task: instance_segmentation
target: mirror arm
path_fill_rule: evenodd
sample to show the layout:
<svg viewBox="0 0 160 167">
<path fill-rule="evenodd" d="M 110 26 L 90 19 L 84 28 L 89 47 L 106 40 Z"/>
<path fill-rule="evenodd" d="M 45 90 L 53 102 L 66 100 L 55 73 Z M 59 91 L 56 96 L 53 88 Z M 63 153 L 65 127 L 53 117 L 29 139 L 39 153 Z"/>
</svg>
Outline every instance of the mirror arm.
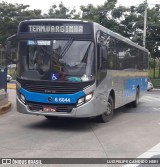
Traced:
<svg viewBox="0 0 160 167">
<path fill-rule="evenodd" d="M 6 39 L 8 40 L 6 41 L 9 41 L 15 38 L 16 38 L 16 34 L 14 34 Z"/>
<path fill-rule="evenodd" d="M 15 64 L 18 62 L 16 61 L 14 61 L 14 60 L 10 58 L 11 48 L 11 40 L 14 40 L 15 39 L 17 35 L 15 34 L 7 38 L 6 43 L 6 59 Z"/>
</svg>

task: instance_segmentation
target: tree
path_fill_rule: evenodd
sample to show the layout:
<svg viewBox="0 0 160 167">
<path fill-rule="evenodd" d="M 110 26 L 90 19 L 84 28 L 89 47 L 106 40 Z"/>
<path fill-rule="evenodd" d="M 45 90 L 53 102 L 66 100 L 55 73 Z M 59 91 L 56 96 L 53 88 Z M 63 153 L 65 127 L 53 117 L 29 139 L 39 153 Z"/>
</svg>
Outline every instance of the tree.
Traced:
<svg viewBox="0 0 160 167">
<path fill-rule="evenodd" d="M 76 18 L 80 18 L 80 14 L 77 14 L 75 9 L 71 9 L 71 10 L 66 7 L 65 6 L 62 2 L 58 5 L 58 6 L 54 4 L 50 7 L 48 14 L 46 16 L 50 18 L 54 18 L 69 19 Z"/>
<path fill-rule="evenodd" d="M 103 5 L 93 6 L 91 3 L 86 6 L 80 6 L 81 14 L 76 12 L 75 8 L 71 9 L 67 8 L 62 2 L 58 5 L 53 4 L 50 8 L 47 14 L 42 15 L 40 10 L 28 10 L 29 5 L 17 4 L 13 4 L 5 2 L 0 2 L 0 44 L 4 44 L 7 37 L 11 35 L 16 33 L 19 22 L 25 19 L 36 18 L 54 18 L 71 19 L 73 18 L 85 20 L 97 22 L 105 27 L 126 37 L 131 39 L 132 41 L 142 45 L 143 29 L 144 15 L 144 11 L 145 7 L 143 3 L 135 7 L 135 6 L 128 7 L 120 6 L 116 7 L 117 0 L 107 0 Z M 152 59 L 160 58 L 160 17 L 160 5 L 156 5 L 156 6 L 152 8 L 148 8 L 147 25 L 147 29 L 146 48 L 150 51 Z M 160 66 L 159 68 L 159 77 L 160 75 Z"/>
<path fill-rule="evenodd" d="M 147 28 L 146 43 L 146 47 L 149 51 L 151 55 L 152 58 L 155 59 L 160 57 L 160 18 L 160 13 L 159 6 L 155 6 L 157 7 L 149 8 L 148 7 L 147 14 Z M 143 31 L 144 17 L 144 11 L 145 9 L 144 4 L 140 4 L 139 6 L 135 7 L 131 6 L 133 7 L 127 8 L 129 9 L 127 14 L 125 15 L 124 20 L 121 21 L 121 24 L 125 25 L 124 29 L 126 29 L 126 34 L 119 32 L 122 34 L 127 37 L 128 37 L 134 41 L 142 46 Z M 159 68 L 159 77 L 160 75 L 160 66 Z M 154 76 L 155 78 L 155 73 Z"/>
<path fill-rule="evenodd" d="M 91 4 L 86 5 L 88 6 L 81 6 L 80 8 L 82 11 L 82 19 L 90 21 L 93 21 L 98 23 L 102 25 L 107 28 L 117 32 L 119 27 L 118 25 L 117 18 L 120 19 L 122 15 L 123 11 L 123 8 L 116 8 L 116 6 L 117 0 L 108 0 L 102 5 L 98 6 L 94 6 Z"/>
<path fill-rule="evenodd" d="M 26 9 L 30 6 L 29 5 L 17 4 L 13 4 L 5 2 L 1 2 L 0 5 L 0 42 L 3 46 L 5 44 L 6 38 L 16 33 L 19 22 L 25 19 L 36 18 L 42 18 L 41 14 L 41 10 L 28 10 Z"/>
</svg>

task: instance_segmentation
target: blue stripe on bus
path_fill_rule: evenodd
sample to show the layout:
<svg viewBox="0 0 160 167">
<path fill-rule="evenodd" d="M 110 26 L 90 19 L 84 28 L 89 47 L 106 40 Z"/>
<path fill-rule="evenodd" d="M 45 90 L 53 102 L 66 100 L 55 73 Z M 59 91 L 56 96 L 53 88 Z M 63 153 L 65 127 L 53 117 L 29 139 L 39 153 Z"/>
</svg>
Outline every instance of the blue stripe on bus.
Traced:
<svg viewBox="0 0 160 167">
<path fill-rule="evenodd" d="M 82 97 L 85 96 L 85 93 L 82 91 L 72 94 L 48 94 L 40 93 L 30 92 L 22 88 L 19 89 L 21 90 L 19 90 L 21 94 L 25 96 L 26 101 L 35 102 L 41 103 L 56 104 L 73 104 L 77 103 L 77 100 Z M 49 96 L 52 100 L 50 101 L 48 100 Z"/>
<path fill-rule="evenodd" d="M 135 95 L 137 86 L 138 84 L 140 88 L 140 91 L 146 91 L 147 89 L 148 79 L 146 78 L 131 78 L 133 79 L 129 79 L 126 81 L 125 90 L 125 96 L 131 96 Z"/>
</svg>

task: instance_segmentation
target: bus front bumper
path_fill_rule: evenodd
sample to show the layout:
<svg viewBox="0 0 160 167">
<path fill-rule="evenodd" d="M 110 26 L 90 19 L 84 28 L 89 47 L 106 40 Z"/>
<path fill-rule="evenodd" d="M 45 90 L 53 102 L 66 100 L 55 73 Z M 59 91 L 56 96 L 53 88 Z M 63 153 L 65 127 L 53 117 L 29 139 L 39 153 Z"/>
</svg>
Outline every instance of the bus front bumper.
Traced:
<svg viewBox="0 0 160 167">
<path fill-rule="evenodd" d="M 93 117 L 97 115 L 96 111 L 94 109 L 94 99 L 92 99 L 89 101 L 80 106 L 73 108 L 71 112 L 48 112 L 40 111 L 30 110 L 28 106 L 21 102 L 21 101 L 17 96 L 17 101 L 16 99 L 17 105 L 17 111 L 24 114 L 41 115 L 47 116 L 64 117 L 80 118 L 89 117 Z"/>
</svg>

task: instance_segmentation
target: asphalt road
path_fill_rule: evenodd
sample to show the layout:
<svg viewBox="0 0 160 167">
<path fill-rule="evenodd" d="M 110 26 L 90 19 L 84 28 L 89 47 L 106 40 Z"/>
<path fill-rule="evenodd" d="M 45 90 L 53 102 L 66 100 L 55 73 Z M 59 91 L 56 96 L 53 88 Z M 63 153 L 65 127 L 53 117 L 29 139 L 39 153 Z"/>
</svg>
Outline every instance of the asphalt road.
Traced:
<svg viewBox="0 0 160 167">
<path fill-rule="evenodd" d="M 113 120 L 107 123 L 98 123 L 92 120 L 84 119 L 61 119 L 57 121 L 51 121 L 42 116 L 25 115 L 17 112 L 15 100 L 16 99 L 15 90 L 11 89 L 9 91 L 9 99 L 12 103 L 12 108 L 10 112 L 0 116 L 0 157 L 3 158 L 136 158 L 160 142 L 160 95 L 160 91 L 152 91 L 147 93 L 140 101 L 138 108 L 129 108 L 123 107 L 117 110 L 116 111 Z M 104 166 L 117 166 L 115 165 L 98 165 L 72 165 L 73 166 L 91 166 L 95 167 Z M 63 165 L 56 165 L 56 167 L 63 166 Z M 49 167 L 54 165 L 45 165 Z M 71 165 L 64 165 L 69 167 Z M 119 166 L 124 166 L 122 165 L 116 165 Z"/>
</svg>

